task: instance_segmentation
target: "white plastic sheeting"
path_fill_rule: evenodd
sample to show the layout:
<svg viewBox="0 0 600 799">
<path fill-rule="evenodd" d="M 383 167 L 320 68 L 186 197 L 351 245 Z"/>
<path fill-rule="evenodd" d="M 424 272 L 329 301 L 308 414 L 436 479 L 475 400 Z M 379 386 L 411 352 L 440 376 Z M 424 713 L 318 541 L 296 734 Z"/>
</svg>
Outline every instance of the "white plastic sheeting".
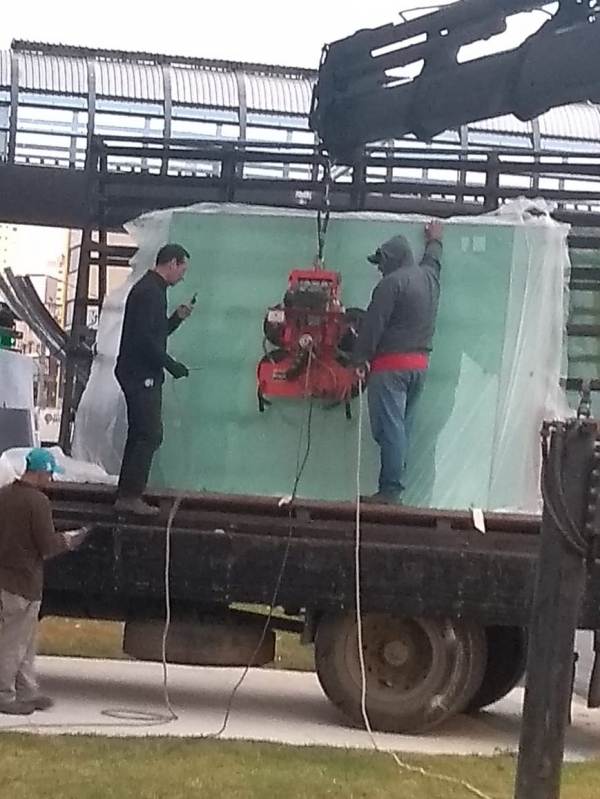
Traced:
<svg viewBox="0 0 600 799">
<path fill-rule="evenodd" d="M 567 243 L 569 226 L 552 220 L 549 215 L 553 206 L 543 201 L 534 202 L 521 199 L 500 208 L 495 217 L 516 225 L 520 234 L 515 239 L 513 263 L 526 263 L 526 269 L 513 269 L 508 306 L 507 329 L 513 333 L 505 339 L 501 391 L 505 401 L 499 409 L 497 426 L 493 446 L 490 492 L 503 505 L 496 510 L 523 510 L 541 513 L 542 505 L 539 483 L 541 464 L 540 430 L 545 420 L 563 419 L 573 415 L 559 382 L 567 377 L 566 330 L 568 315 L 568 290 L 571 267 Z M 515 498 L 521 498 L 515 508 Z"/>
<path fill-rule="evenodd" d="M 485 261 L 485 235 L 477 236 L 478 227 L 509 227 L 513 233 L 511 264 L 501 264 L 508 281 L 508 294 L 502 326 L 504 333 L 498 368 L 492 372 L 464 346 L 451 355 L 452 364 L 439 363 L 439 351 L 447 352 L 443 345 L 435 347 L 429 377 L 429 399 L 420 403 L 412 438 L 420 452 L 411 454 L 411 481 L 405 501 L 442 507 L 478 507 L 536 512 L 540 509 L 539 482 L 540 456 L 539 432 L 543 419 L 562 418 L 570 413 L 558 380 L 565 375 L 565 335 L 569 262 L 567 240 L 569 227 L 550 218 L 551 206 L 542 201 L 518 200 L 491 214 L 473 218 L 448 220 L 446 224 L 467 232 L 462 241 L 465 256 L 481 248 L 479 262 Z M 173 209 L 146 214 L 126 226 L 139 249 L 132 263 L 132 275 L 120 289 L 107 298 L 100 318 L 97 344 L 98 352 L 77 414 L 73 448 L 75 458 L 100 465 L 110 474 L 118 473 L 126 430 L 124 402 L 113 373 L 119 343 L 125 299 L 132 285 L 152 266 L 156 250 L 169 240 L 174 213 L 313 218 L 310 212 L 247 206 L 203 204 L 184 209 Z M 415 216 L 357 213 L 331 216 L 330 237 L 337 220 L 388 223 L 395 226 L 423 220 Z M 458 286 L 467 298 L 467 311 L 481 319 L 482 331 L 487 321 L 481 296 L 474 296 L 468 309 L 469 285 Z M 443 374 L 452 371 L 453 390 L 443 393 Z M 371 447 L 370 462 L 365 467 L 371 476 L 365 481 L 370 489 L 375 471 Z M 445 262 L 442 284 L 452 282 L 451 265 Z M 478 433 L 480 429 L 488 431 L 483 439 Z M 265 307 L 273 299 L 265 296 Z M 421 452 L 421 441 L 429 440 Z"/>
<path fill-rule="evenodd" d="M 126 433 L 126 412 L 124 399 L 114 374 L 114 369 L 119 348 L 125 301 L 132 286 L 153 266 L 156 253 L 169 239 L 169 232 L 173 211 L 145 214 L 124 226 L 138 248 L 132 262 L 132 272 L 123 284 L 106 298 L 99 318 L 96 345 L 97 353 L 93 362 L 88 383 L 81 399 L 75 421 L 72 451 L 75 458 L 100 466 L 110 474 L 119 474 Z"/>
<path fill-rule="evenodd" d="M 0 407 L 9 408 L 33 410 L 33 386 L 34 364 L 33 359 L 19 353 L 4 349 L 0 349 Z"/>
<path fill-rule="evenodd" d="M 116 481 L 115 477 L 107 474 L 104 470 L 99 467 L 89 463 L 78 461 L 65 455 L 59 447 L 53 447 L 48 449 L 54 456 L 58 465 L 64 469 L 64 474 L 57 474 L 54 478 L 54 482 L 71 483 L 85 483 L 115 485 Z M 31 447 L 7 449 L 0 457 L 0 487 L 7 485 L 22 476 L 25 471 L 25 459 Z"/>
<path fill-rule="evenodd" d="M 35 365 L 33 359 L 25 355 L 5 349 L 0 349 L 0 424 L 5 425 L 0 432 L 1 447 L 0 451 L 6 447 L 38 443 L 35 431 L 33 382 Z"/>
</svg>

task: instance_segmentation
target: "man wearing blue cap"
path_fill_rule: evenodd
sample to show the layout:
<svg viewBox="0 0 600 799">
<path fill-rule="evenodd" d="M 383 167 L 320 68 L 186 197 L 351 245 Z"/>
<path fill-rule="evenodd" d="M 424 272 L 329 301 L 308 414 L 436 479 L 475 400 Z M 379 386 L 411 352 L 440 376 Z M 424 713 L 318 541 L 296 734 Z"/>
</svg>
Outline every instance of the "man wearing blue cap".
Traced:
<svg viewBox="0 0 600 799">
<path fill-rule="evenodd" d="M 43 491 L 53 479 L 54 474 L 65 472 L 48 450 L 37 448 L 31 450 L 26 457 L 26 470 L 21 478 L 0 489 L 0 714 L 29 715 L 35 711 L 48 709 L 53 703 L 51 699 L 40 694 L 35 667 L 38 620 L 42 597 L 44 560 L 76 548 L 88 534 L 87 528 L 58 534 L 54 529 L 50 501 Z"/>
</svg>

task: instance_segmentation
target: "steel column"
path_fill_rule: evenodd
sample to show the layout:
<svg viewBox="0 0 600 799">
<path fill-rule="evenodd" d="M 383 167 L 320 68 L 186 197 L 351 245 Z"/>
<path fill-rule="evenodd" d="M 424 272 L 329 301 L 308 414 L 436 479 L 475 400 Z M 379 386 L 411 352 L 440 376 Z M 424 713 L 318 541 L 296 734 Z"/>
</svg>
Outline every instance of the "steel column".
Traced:
<svg viewBox="0 0 600 799">
<path fill-rule="evenodd" d="M 172 95 L 172 68 L 170 62 L 166 62 L 162 64 L 163 87 L 164 98 L 163 107 L 164 118 L 163 137 L 165 145 L 165 151 L 162 159 L 160 173 L 163 176 L 168 174 L 169 156 L 169 145 L 172 135 L 172 108 L 173 104 Z"/>
<path fill-rule="evenodd" d="M 95 132 L 96 106 L 96 61 L 94 57 L 87 60 L 88 86 L 88 116 L 86 142 L 86 169 L 93 158 L 93 144 Z"/>
<path fill-rule="evenodd" d="M 238 91 L 239 106 L 238 109 L 239 133 L 240 149 L 243 153 L 244 143 L 247 138 L 248 117 L 247 96 L 247 88 L 244 74 L 237 69 L 235 75 Z M 242 181 L 244 172 L 244 160 L 238 160 L 235 166 L 235 178 Z"/>
<path fill-rule="evenodd" d="M 10 112 L 7 154 L 9 163 L 15 163 L 17 131 L 18 127 L 18 106 L 19 84 L 19 70 L 20 65 L 18 53 L 13 51 L 11 54 L 11 82 L 10 105 Z"/>
</svg>

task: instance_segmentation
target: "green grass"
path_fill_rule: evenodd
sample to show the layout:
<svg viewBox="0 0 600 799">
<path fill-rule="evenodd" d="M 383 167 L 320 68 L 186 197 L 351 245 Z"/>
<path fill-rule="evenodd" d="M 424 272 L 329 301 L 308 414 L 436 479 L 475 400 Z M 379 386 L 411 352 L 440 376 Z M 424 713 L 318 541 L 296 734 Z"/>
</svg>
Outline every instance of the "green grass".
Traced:
<svg viewBox="0 0 600 799">
<path fill-rule="evenodd" d="M 197 796 L 203 799 L 409 799 L 466 799 L 471 795 L 462 787 L 401 771 L 389 756 L 366 752 L 314 748 L 306 749 L 263 744 L 167 739 L 142 739 L 116 740 L 80 736 L 42 737 L 5 734 L 0 735 L 0 799 L 186 799 Z M 39 652 L 46 654 L 109 658 L 121 658 L 122 625 L 118 623 L 47 617 L 42 621 Z M 495 799 L 511 799 L 515 760 L 506 756 L 494 758 L 459 757 L 403 758 L 410 764 L 467 781 Z M 562 799 L 596 799 L 600 782 L 600 762 L 565 767 Z M 298 636 L 278 632 L 275 668 L 313 669 L 313 648 L 300 646 Z"/>
<path fill-rule="evenodd" d="M 38 654 L 111 659 L 124 657 L 121 646 L 123 625 L 116 622 L 94 621 L 68 618 L 46 617 L 41 622 L 39 631 Z"/>
<path fill-rule="evenodd" d="M 0 798 L 5 799 L 178 799 L 280 799 L 440 799 L 465 799 L 469 796 L 464 787 L 444 783 L 399 769 L 390 756 L 366 752 L 316 748 L 297 748 L 265 744 L 168 739 L 108 739 L 77 736 L 41 737 L 6 733 L 0 736 Z M 407 763 L 470 782 L 495 799 L 510 799 L 514 776 L 514 760 L 508 757 L 487 758 L 409 757 Z M 562 799 L 597 799 L 600 780 L 600 763 L 566 766 Z"/>
<path fill-rule="evenodd" d="M 299 636 L 289 633 L 277 631 L 275 663 L 271 664 L 273 668 L 294 670 L 301 671 L 310 671 L 314 670 L 314 656 L 313 645 L 305 646 L 300 643 Z"/>
<path fill-rule="evenodd" d="M 94 621 L 68 618 L 48 617 L 41 622 L 38 653 L 48 655 L 113 659 L 124 657 L 121 647 L 123 624 L 116 622 Z M 273 668 L 309 671 L 314 669 L 313 646 L 302 646 L 298 636 L 290 633 L 277 632 L 276 657 Z"/>
</svg>

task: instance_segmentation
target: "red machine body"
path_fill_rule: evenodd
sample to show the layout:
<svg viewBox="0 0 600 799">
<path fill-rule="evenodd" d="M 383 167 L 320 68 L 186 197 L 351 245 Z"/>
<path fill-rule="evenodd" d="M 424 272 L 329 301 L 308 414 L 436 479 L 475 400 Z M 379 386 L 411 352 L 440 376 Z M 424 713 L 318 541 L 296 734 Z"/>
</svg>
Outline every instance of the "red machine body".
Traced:
<svg viewBox="0 0 600 799">
<path fill-rule="evenodd" d="M 358 393 L 359 382 L 355 370 L 348 362 L 362 312 L 358 309 L 344 309 L 339 296 L 341 279 L 339 273 L 316 266 L 311 269 L 293 269 L 288 276 L 288 287 L 282 303 L 268 309 L 264 320 L 265 352 L 257 367 L 257 385 L 259 408 L 262 412 L 270 397 L 310 397 L 328 401 L 333 404 L 346 403 Z"/>
</svg>

